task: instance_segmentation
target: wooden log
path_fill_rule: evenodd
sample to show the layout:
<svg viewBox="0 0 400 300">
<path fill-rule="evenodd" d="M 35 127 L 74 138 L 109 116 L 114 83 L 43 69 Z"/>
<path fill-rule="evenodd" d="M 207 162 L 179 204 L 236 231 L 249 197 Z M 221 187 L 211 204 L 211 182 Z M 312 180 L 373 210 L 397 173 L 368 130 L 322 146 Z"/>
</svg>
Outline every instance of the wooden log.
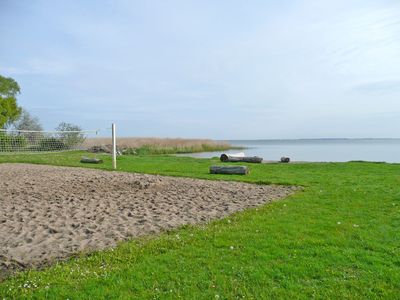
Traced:
<svg viewBox="0 0 400 300">
<path fill-rule="evenodd" d="M 210 173 L 213 174 L 230 174 L 241 175 L 245 175 L 249 173 L 249 168 L 246 166 L 210 166 Z"/>
<path fill-rule="evenodd" d="M 80 161 L 82 163 L 89 163 L 96 164 L 103 163 L 103 160 L 95 158 L 83 157 L 82 157 Z"/>
<path fill-rule="evenodd" d="M 261 163 L 263 159 L 263 158 L 255 156 L 251 157 L 244 157 L 230 156 L 226 154 L 222 154 L 220 157 L 221 162 L 240 162 L 257 163 Z"/>
</svg>

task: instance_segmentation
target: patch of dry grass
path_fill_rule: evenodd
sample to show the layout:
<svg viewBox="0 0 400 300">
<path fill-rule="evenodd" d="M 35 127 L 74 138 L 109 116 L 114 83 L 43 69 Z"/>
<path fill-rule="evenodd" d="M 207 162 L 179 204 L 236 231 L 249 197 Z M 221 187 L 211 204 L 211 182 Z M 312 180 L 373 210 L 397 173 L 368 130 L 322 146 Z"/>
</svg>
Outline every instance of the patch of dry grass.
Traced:
<svg viewBox="0 0 400 300">
<path fill-rule="evenodd" d="M 156 138 L 146 137 L 142 138 L 126 137 L 117 138 L 117 147 L 122 150 L 131 149 L 135 149 L 138 154 L 162 154 L 185 153 L 212 151 L 220 151 L 234 148 L 229 143 L 216 141 L 209 139 L 194 139 L 172 138 Z M 94 146 L 108 145 L 112 143 L 110 138 L 90 138 L 85 140 L 84 147 L 87 149 Z"/>
<path fill-rule="evenodd" d="M 131 137 L 122 137 L 117 139 L 118 147 L 125 148 L 139 148 L 143 146 L 153 146 L 162 148 L 167 147 L 189 147 L 205 145 L 216 146 L 221 146 L 230 147 L 230 144 L 225 142 L 219 142 L 209 139 L 194 139 L 172 138 L 159 138 L 145 137 L 141 138 Z M 87 138 L 84 144 L 87 147 L 111 144 L 111 138 Z"/>
</svg>

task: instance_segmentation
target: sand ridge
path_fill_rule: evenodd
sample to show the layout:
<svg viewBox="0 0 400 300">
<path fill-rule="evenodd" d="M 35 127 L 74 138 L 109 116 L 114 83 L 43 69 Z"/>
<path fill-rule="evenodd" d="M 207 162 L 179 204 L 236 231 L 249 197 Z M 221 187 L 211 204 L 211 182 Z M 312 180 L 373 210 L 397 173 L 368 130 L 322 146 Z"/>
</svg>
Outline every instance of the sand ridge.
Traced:
<svg viewBox="0 0 400 300">
<path fill-rule="evenodd" d="M 66 258 L 77 252 L 96 250 L 114 246 L 119 241 L 176 227 L 183 224 L 204 222 L 229 215 L 234 212 L 266 203 L 273 200 L 283 198 L 294 192 L 297 187 L 269 185 L 258 185 L 235 182 L 215 181 L 120 172 L 113 172 L 90 169 L 21 164 L 0 164 L 0 273 L 6 274 L 13 270 L 39 266 L 60 259 Z"/>
</svg>

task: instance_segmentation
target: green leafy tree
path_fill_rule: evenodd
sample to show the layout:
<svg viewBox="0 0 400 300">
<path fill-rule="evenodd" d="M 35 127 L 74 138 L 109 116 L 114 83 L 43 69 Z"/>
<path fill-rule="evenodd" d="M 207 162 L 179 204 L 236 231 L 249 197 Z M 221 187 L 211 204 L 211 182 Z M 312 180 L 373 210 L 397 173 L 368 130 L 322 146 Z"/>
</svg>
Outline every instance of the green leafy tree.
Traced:
<svg viewBox="0 0 400 300">
<path fill-rule="evenodd" d="M 82 130 L 80 126 L 69 123 L 63 122 L 61 122 L 56 129 L 57 131 L 61 131 L 58 133 L 58 138 L 62 141 L 67 149 L 70 149 L 84 142 L 85 138 L 82 132 L 80 131 Z"/>
<path fill-rule="evenodd" d="M 3 128 L 11 123 L 16 120 L 19 116 L 21 112 L 21 108 L 17 104 L 16 95 L 20 93 L 20 88 L 18 84 L 14 79 L 5 77 L 0 75 L 0 128 Z"/>
<path fill-rule="evenodd" d="M 27 130 L 38 131 L 42 131 L 43 129 L 38 118 L 36 116 L 32 116 L 26 109 L 22 108 L 21 113 L 17 120 L 12 124 L 14 129 L 19 130 Z"/>
<path fill-rule="evenodd" d="M 33 143 L 43 137 L 43 135 L 40 131 L 44 130 L 43 129 L 38 118 L 34 116 L 31 115 L 26 109 L 22 108 L 21 113 L 17 120 L 14 122 L 12 124 L 13 129 L 17 130 L 28 131 L 32 131 L 30 132 L 22 132 L 19 134 L 27 138 L 30 143 Z"/>
</svg>

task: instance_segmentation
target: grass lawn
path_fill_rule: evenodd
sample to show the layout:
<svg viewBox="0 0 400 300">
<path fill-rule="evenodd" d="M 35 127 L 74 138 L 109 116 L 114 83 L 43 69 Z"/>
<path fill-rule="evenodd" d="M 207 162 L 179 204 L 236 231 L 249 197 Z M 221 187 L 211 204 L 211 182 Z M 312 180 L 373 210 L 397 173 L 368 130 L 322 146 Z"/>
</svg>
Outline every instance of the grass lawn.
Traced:
<svg viewBox="0 0 400 300">
<path fill-rule="evenodd" d="M 313 297 L 328 299 L 400 299 L 400 164 L 356 163 L 274 164 L 250 165 L 251 174 L 247 176 L 208 175 L 208 166 L 219 162 L 214 160 L 161 156 L 123 156 L 118 159 L 118 169 L 122 171 L 149 173 L 210 179 L 239 180 L 257 183 L 271 183 L 301 185 L 305 189 L 286 199 L 203 225 L 185 227 L 155 236 L 142 238 L 120 244 L 117 248 L 71 259 L 41 271 L 26 271 L 0 283 L 0 299 L 7 298 L 95 299 L 99 298 L 116 299 L 148 298 L 153 299 L 265 299 L 308 299 Z M 91 167 L 110 169 L 110 158 L 106 155 L 104 165 L 82 165 L 78 162 L 83 153 L 73 152 L 63 154 L 0 156 L 0 162 L 22 162 Z"/>
</svg>

